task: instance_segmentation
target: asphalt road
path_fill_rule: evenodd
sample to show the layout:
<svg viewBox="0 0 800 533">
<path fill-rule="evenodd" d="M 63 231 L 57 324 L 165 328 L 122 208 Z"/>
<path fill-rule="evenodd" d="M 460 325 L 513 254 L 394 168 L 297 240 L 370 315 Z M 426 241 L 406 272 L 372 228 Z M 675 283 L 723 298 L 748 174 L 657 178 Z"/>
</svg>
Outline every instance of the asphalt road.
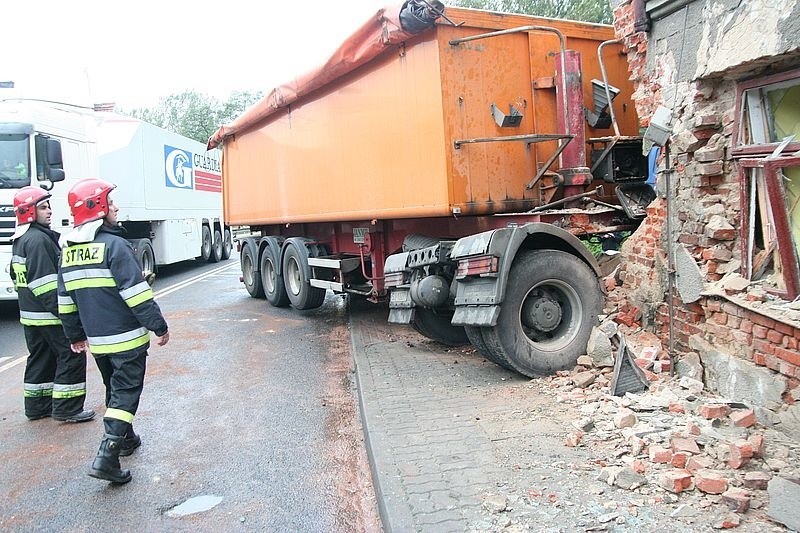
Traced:
<svg viewBox="0 0 800 533">
<path fill-rule="evenodd" d="M 142 447 L 122 464 L 133 472 L 133 482 L 117 487 L 85 475 L 102 436 L 103 390 L 98 371 L 89 360 L 87 406 L 99 412 L 97 420 L 72 426 L 48 419 L 27 422 L 22 411 L 22 381 L 26 351 L 15 305 L 0 305 L 0 358 L 0 408 L 0 529 L 6 531 L 179 531 L 334 531 L 375 530 L 379 527 L 352 382 L 352 361 L 344 300 L 331 294 L 321 309 L 309 312 L 270 308 L 265 301 L 250 298 L 240 282 L 237 256 L 212 266 L 190 262 L 160 271 L 155 286 L 156 298 L 170 324 L 171 340 L 166 347 L 151 346 L 144 393 L 134 426 L 143 439 Z M 182 515 L 178 506 L 189 500 L 189 511 L 201 510 L 204 502 L 219 502 L 209 510 Z"/>
</svg>

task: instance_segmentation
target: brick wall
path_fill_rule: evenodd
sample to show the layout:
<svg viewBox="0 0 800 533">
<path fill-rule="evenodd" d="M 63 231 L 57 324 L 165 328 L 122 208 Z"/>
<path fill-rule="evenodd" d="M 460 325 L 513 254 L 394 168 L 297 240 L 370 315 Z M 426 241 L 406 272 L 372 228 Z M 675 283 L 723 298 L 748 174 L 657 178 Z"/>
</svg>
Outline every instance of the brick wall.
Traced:
<svg viewBox="0 0 800 533">
<path fill-rule="evenodd" d="M 623 40 L 629 63 L 630 78 L 634 84 L 637 111 L 645 128 L 658 104 L 673 110 L 674 119 L 669 162 L 673 169 L 672 212 L 673 246 L 682 246 L 695 261 L 705 283 L 719 281 L 726 273 L 739 271 L 741 252 L 738 229 L 741 214 L 737 163 L 728 158 L 735 110 L 735 82 L 724 78 L 697 81 L 676 74 L 674 54 L 663 52 L 660 44 L 658 57 L 647 58 L 648 34 L 634 31 L 633 11 L 630 2 L 623 2 L 614 10 L 616 35 Z M 787 382 L 787 392 L 800 384 L 800 329 L 730 299 L 705 296 L 692 303 L 685 303 L 676 289 L 673 294 L 673 338 L 677 358 L 691 351 L 690 339 L 697 335 L 731 356 L 771 370 Z M 617 320 L 630 326 L 640 326 L 659 335 L 665 347 L 668 343 L 669 312 L 666 219 L 666 185 L 658 183 L 659 197 L 649 208 L 646 221 L 623 245 L 620 283 L 609 296 L 610 305 L 618 311 Z M 791 404 L 793 396 L 787 393 L 783 398 Z M 668 93 L 670 101 L 662 101 Z"/>
</svg>

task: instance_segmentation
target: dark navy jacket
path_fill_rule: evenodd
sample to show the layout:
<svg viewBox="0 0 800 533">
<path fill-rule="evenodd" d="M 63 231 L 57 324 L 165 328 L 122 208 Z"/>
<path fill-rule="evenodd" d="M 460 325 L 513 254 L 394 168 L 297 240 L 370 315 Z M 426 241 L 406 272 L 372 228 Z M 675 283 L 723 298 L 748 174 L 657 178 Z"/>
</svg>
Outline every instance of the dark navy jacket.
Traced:
<svg viewBox="0 0 800 533">
<path fill-rule="evenodd" d="M 139 352 L 149 347 L 150 330 L 160 337 L 167 332 L 168 326 L 153 296 L 152 290 L 144 279 L 130 243 L 122 237 L 124 230 L 103 225 L 99 229 L 93 241 L 84 243 L 70 243 L 62 252 L 58 280 L 58 310 L 67 338 L 73 343 L 87 339 L 91 352 L 97 356 Z"/>
<path fill-rule="evenodd" d="M 27 326 L 40 326 L 61 325 L 57 315 L 57 277 L 58 261 L 60 249 L 58 245 L 59 234 L 46 227 L 34 222 L 23 235 L 14 240 L 12 248 L 11 277 L 17 290 L 20 313 L 20 322 Z"/>
</svg>

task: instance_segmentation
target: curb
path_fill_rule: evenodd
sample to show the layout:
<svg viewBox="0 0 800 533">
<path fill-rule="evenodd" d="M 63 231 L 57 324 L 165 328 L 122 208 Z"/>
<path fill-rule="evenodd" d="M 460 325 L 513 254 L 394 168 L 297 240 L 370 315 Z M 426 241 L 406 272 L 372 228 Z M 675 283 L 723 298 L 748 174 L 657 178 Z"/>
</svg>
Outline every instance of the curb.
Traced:
<svg viewBox="0 0 800 533">
<path fill-rule="evenodd" d="M 410 511 L 405 503 L 401 503 L 403 491 L 398 475 L 394 481 L 385 473 L 394 468 L 394 463 L 389 459 L 385 440 L 374 429 L 378 410 L 374 406 L 378 403 L 373 391 L 368 388 L 372 382 L 368 359 L 363 348 L 363 340 L 359 324 L 350 317 L 351 339 L 361 419 L 368 459 L 379 512 L 384 531 L 388 533 L 395 531 L 414 531 L 413 521 Z"/>
</svg>

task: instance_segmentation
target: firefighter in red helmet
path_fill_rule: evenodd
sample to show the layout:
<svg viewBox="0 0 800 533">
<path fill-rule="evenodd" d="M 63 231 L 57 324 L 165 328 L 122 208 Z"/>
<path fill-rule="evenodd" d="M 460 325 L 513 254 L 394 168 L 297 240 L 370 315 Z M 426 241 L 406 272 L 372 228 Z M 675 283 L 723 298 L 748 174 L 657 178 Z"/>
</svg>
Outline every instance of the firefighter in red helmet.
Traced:
<svg viewBox="0 0 800 533">
<path fill-rule="evenodd" d="M 144 279 L 131 245 L 125 238 L 125 230 L 117 222 L 117 208 L 109 195 L 116 186 L 101 179 L 87 178 L 76 183 L 68 193 L 68 201 L 74 220 L 74 229 L 66 238 L 58 275 L 58 309 L 65 331 L 74 351 L 88 349 L 94 357 L 106 388 L 106 410 L 104 416 L 104 434 L 96 457 L 91 465 L 90 476 L 120 484 L 131 481 L 130 471 L 121 469 L 119 457 L 130 455 L 142 442 L 133 430 L 133 422 L 143 387 L 147 353 L 150 343 L 150 331 L 154 332 L 159 346 L 166 345 L 169 339 L 168 327 L 149 285 Z"/>
<path fill-rule="evenodd" d="M 49 202 L 50 194 L 39 187 L 27 186 L 20 189 L 14 197 L 14 209 L 17 221 L 16 231 L 13 236 L 11 274 L 18 296 L 20 318 L 29 352 L 24 375 L 24 410 L 28 419 L 35 420 L 51 416 L 56 420 L 68 422 L 85 422 L 94 418 L 94 410 L 84 410 L 86 391 L 86 358 L 84 353 L 73 353 L 62 329 L 57 310 L 57 271 L 59 259 L 59 234 L 50 229 L 51 208 Z"/>
</svg>

